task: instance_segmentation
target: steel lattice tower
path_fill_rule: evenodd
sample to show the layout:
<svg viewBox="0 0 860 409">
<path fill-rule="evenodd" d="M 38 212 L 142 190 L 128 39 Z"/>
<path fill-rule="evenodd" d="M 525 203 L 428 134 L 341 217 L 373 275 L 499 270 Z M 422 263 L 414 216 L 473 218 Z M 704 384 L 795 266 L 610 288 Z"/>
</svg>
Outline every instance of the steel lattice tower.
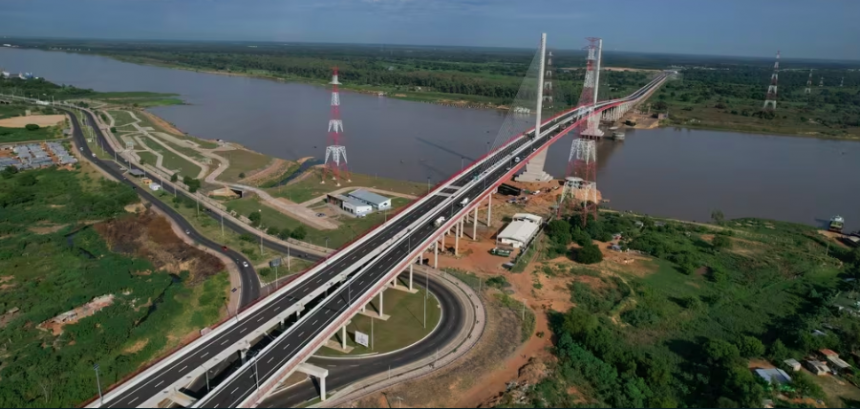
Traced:
<svg viewBox="0 0 860 409">
<path fill-rule="evenodd" d="M 823 87 L 824 85 L 824 80 L 822 75 L 820 78 L 819 86 L 818 84 L 819 87 Z"/>
<path fill-rule="evenodd" d="M 340 107 L 338 72 L 338 68 L 334 66 L 332 80 L 330 83 L 332 86 L 330 118 L 328 126 L 328 146 L 326 147 L 325 162 L 321 183 L 324 184 L 327 174 L 340 186 L 340 180 L 344 178 L 347 182 L 351 182 L 347 168 L 347 164 L 346 147 L 341 144 L 340 136 L 343 131 L 343 124 L 340 114 L 339 105 Z"/>
<path fill-rule="evenodd" d="M 771 82 L 768 87 L 766 99 L 764 103 L 763 109 L 769 109 L 776 110 L 777 94 L 777 89 L 779 66 L 780 52 L 778 51 L 776 55 L 776 60 L 774 64 L 773 72 L 771 78 Z"/>
<path fill-rule="evenodd" d="M 811 92 L 812 81 L 813 71 L 811 68 L 810 70 L 806 86 L 805 91 L 806 94 L 810 94 Z"/>
<path fill-rule="evenodd" d="M 588 215 L 592 214 L 597 220 L 598 195 L 596 180 L 597 158 L 597 137 L 602 136 L 602 132 L 597 128 L 599 121 L 599 115 L 593 115 L 589 110 L 587 119 L 583 119 L 574 131 L 573 140 L 568 161 L 567 175 L 557 209 L 559 217 L 565 201 L 579 208 L 583 226 L 587 223 Z M 586 39 L 591 43 L 585 48 L 588 52 L 585 78 L 579 106 L 596 104 L 599 77 L 600 53 L 602 46 L 602 39 L 590 37 Z"/>
<path fill-rule="evenodd" d="M 597 101 L 598 97 L 599 79 L 602 50 L 602 39 L 593 37 L 588 37 L 589 45 L 584 48 L 588 52 L 585 79 L 582 94 L 579 103 L 580 106 L 585 105 L 593 106 Z M 603 132 L 599 128 L 600 119 L 599 115 L 589 115 L 587 121 L 587 127 L 579 134 L 582 136 L 598 138 L 603 136 Z M 591 114 L 592 108 L 588 110 Z"/>
</svg>

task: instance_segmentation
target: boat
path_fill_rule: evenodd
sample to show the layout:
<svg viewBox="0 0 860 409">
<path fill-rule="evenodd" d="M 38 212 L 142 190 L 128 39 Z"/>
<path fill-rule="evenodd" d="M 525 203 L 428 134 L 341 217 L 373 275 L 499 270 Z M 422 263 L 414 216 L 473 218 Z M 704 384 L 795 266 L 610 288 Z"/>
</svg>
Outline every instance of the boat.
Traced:
<svg viewBox="0 0 860 409">
<path fill-rule="evenodd" d="M 615 140 L 619 141 L 623 141 L 625 138 L 625 133 L 622 131 L 616 131 L 612 133 L 612 138 Z"/>
<path fill-rule="evenodd" d="M 831 218 L 828 228 L 829 232 L 830 231 L 841 233 L 844 225 L 844 218 L 838 215 Z"/>
</svg>

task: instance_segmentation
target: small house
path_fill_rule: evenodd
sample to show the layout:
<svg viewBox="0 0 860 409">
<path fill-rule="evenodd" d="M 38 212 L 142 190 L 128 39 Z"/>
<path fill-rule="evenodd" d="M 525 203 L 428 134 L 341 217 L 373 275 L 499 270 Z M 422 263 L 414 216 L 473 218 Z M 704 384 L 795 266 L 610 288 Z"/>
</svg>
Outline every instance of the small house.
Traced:
<svg viewBox="0 0 860 409">
<path fill-rule="evenodd" d="M 757 375 L 769 383 L 774 382 L 781 384 L 786 384 L 791 382 L 791 378 L 786 372 L 781 369 L 775 368 L 771 368 L 769 369 L 756 369 L 755 371 Z"/>
<path fill-rule="evenodd" d="M 796 372 L 800 370 L 801 368 L 801 363 L 794 359 L 787 359 L 782 362 L 793 371 Z"/>
<path fill-rule="evenodd" d="M 835 352 L 829 349 L 822 349 L 818 351 L 825 359 L 829 359 L 830 357 L 834 357 L 838 358 L 838 354 Z"/>
<path fill-rule="evenodd" d="M 850 371 L 852 367 L 848 363 L 837 356 L 828 356 L 827 361 L 833 366 L 835 370 L 842 371 Z"/>
<path fill-rule="evenodd" d="M 825 362 L 814 360 L 805 360 L 804 363 L 807 369 L 812 373 L 819 376 L 824 375 L 830 372 L 830 371 Z"/>
<path fill-rule="evenodd" d="M 150 185 L 149 183 L 149 188 L 153 191 L 157 191 L 161 189 L 161 187 L 159 184 L 155 183 L 151 183 Z"/>
</svg>

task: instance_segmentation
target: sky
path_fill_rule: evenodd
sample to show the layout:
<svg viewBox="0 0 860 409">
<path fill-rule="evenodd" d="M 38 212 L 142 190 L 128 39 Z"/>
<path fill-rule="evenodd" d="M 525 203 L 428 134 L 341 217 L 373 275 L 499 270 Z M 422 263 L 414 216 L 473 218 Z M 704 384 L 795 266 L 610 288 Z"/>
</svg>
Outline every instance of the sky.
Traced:
<svg viewBox="0 0 860 409">
<path fill-rule="evenodd" d="M 583 47 L 587 36 L 603 37 L 605 50 L 686 54 L 767 57 L 781 49 L 783 58 L 806 58 L 860 60 L 860 0 L 804 1 L 792 0 L 372 0 L 1 0 L 0 5 L 0 35 L 9 36 L 125 39 L 216 40 L 350 43 L 513 47 L 536 47 L 541 32 L 547 32 L 550 48 L 577 49 Z"/>
</svg>

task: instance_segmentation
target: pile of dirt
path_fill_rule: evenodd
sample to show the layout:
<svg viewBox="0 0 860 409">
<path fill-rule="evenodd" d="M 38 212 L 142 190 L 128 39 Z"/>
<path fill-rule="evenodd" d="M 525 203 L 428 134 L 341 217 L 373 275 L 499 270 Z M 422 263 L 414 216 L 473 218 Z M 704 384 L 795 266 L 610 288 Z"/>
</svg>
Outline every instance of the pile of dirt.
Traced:
<svg viewBox="0 0 860 409">
<path fill-rule="evenodd" d="M 175 274 L 185 271 L 190 271 L 190 282 L 194 283 L 224 270 L 225 266 L 218 258 L 198 249 L 188 245 L 175 235 L 168 220 L 149 210 L 135 215 L 131 215 L 94 225 L 95 229 L 106 241 L 111 251 L 132 255 L 149 260 L 156 269 L 162 269 Z"/>
</svg>

